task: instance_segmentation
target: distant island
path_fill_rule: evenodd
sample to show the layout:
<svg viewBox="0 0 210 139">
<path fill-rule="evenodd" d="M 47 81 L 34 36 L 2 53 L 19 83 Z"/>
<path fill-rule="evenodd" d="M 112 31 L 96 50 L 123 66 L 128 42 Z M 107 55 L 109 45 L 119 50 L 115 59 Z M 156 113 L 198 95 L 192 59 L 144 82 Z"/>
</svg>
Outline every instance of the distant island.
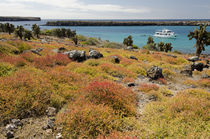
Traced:
<svg viewBox="0 0 210 139">
<path fill-rule="evenodd" d="M 110 21 L 91 21 L 71 20 L 69 21 L 49 21 L 44 25 L 47 26 L 196 26 L 202 24 L 208 24 L 206 25 L 210 26 L 210 22 L 209 20 L 195 21 L 187 21 L 189 20 L 183 21 L 184 20 L 180 21 Z"/>
<path fill-rule="evenodd" d="M 39 17 L 23 17 L 9 16 L 0 16 L 0 21 L 41 21 L 41 18 Z"/>
</svg>

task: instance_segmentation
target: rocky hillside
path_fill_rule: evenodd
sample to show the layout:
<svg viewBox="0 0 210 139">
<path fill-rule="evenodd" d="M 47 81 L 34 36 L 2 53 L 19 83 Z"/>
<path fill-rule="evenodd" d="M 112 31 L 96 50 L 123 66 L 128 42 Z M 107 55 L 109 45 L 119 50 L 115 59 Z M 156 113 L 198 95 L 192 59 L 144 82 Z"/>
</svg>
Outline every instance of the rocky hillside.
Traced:
<svg viewBox="0 0 210 139">
<path fill-rule="evenodd" d="M 79 45 L 75 46 L 71 39 L 60 39 L 52 37 L 43 36 L 39 39 L 28 41 L 19 40 L 15 36 L 2 33 L 0 36 L 0 139 L 13 138 L 33 138 L 37 139 L 44 138 L 54 138 L 58 139 L 75 138 L 146 138 L 210 138 L 209 120 L 210 102 L 210 76 L 209 63 L 210 57 L 204 55 L 199 58 L 192 55 L 151 51 L 141 49 L 125 48 L 118 49 L 102 47 L 100 43 L 93 46 L 86 44 L 81 40 Z"/>
</svg>

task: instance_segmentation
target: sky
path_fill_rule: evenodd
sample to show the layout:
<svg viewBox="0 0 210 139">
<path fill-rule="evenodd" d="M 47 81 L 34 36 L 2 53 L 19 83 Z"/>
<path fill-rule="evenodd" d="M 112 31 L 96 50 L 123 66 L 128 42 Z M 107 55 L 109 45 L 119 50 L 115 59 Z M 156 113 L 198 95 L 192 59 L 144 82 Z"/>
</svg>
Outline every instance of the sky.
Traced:
<svg viewBox="0 0 210 139">
<path fill-rule="evenodd" d="M 43 19 L 210 19 L 210 0 L 0 0 L 0 16 L 33 16 L 40 17 Z"/>
</svg>

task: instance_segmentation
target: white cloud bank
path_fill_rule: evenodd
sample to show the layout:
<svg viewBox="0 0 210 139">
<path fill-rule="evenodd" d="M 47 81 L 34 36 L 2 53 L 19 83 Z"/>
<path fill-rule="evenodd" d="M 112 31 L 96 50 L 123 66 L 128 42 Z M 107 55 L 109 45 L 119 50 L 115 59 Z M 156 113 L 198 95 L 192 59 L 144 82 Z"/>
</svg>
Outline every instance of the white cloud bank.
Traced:
<svg viewBox="0 0 210 139">
<path fill-rule="evenodd" d="M 1 0 L 0 7 L 1 7 L 0 12 L 2 15 L 7 16 L 41 16 L 44 18 L 95 18 L 99 18 L 103 19 L 108 18 L 124 18 L 126 14 L 127 15 L 130 14 L 130 15 L 135 14 L 142 14 L 151 12 L 150 8 L 143 7 L 136 9 L 138 8 L 128 7 L 124 7 L 120 5 L 108 4 L 110 3 L 104 4 L 89 4 L 82 2 L 78 0 Z"/>
</svg>

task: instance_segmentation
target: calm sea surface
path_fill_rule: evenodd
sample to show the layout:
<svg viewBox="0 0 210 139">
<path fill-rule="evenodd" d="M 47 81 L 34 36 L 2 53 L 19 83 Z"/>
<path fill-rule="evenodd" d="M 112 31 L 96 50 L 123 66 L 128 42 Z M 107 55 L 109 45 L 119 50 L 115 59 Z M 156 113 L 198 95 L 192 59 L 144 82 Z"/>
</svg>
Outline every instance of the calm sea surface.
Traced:
<svg viewBox="0 0 210 139">
<path fill-rule="evenodd" d="M 71 28 L 72 30 L 76 30 L 78 34 L 84 35 L 87 36 L 100 38 L 103 40 L 109 40 L 114 42 L 118 42 L 122 43 L 124 38 L 128 36 L 128 35 L 132 35 L 134 40 L 134 44 L 140 47 L 140 48 L 146 44 L 147 40 L 148 37 L 154 35 L 155 31 L 165 29 L 169 29 L 176 33 L 178 38 L 174 39 L 168 39 L 154 38 L 155 42 L 157 43 L 161 41 L 166 42 L 171 42 L 173 47 L 173 50 L 177 50 L 186 53 L 193 53 L 195 52 L 195 48 L 193 47 L 195 43 L 195 40 L 189 40 L 187 36 L 189 32 L 194 30 L 196 28 L 193 26 L 107 26 L 86 26 L 84 27 L 80 26 L 76 26 L 72 27 L 66 26 L 58 27 L 60 26 L 41 26 L 41 29 L 63 28 Z M 25 28 L 30 29 L 33 24 L 44 25 L 48 20 L 41 20 L 43 21 L 39 21 L 9 22 L 14 24 L 15 25 L 23 25 Z M 210 54 L 210 46 L 208 46 L 208 47 L 204 53 Z M 206 31 L 210 32 L 210 26 L 208 26 Z M 160 20 L 163 21 L 165 20 Z"/>
</svg>

